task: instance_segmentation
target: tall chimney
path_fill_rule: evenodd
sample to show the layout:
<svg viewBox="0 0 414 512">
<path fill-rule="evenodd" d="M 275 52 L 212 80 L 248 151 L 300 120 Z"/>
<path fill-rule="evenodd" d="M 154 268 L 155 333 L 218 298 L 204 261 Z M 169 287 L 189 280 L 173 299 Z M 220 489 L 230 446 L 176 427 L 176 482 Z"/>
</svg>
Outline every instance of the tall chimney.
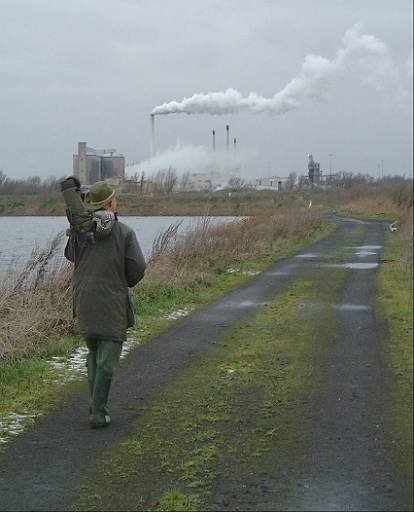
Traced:
<svg viewBox="0 0 414 512">
<path fill-rule="evenodd" d="M 226 125 L 226 150 L 228 154 L 229 152 L 230 138 L 229 129 L 230 129 L 229 125 Z"/>
<path fill-rule="evenodd" d="M 236 151 L 237 140 L 235 137 L 233 140 L 234 150 L 235 153 Z"/>
<path fill-rule="evenodd" d="M 78 178 L 82 185 L 88 184 L 87 167 L 87 142 L 78 142 Z"/>
<path fill-rule="evenodd" d="M 150 114 L 151 133 L 150 144 L 150 159 L 152 159 L 154 155 L 155 149 L 155 116 L 154 114 Z"/>
<path fill-rule="evenodd" d="M 215 134 L 215 130 L 212 130 L 212 148 L 214 153 L 216 150 L 216 145 Z"/>
</svg>

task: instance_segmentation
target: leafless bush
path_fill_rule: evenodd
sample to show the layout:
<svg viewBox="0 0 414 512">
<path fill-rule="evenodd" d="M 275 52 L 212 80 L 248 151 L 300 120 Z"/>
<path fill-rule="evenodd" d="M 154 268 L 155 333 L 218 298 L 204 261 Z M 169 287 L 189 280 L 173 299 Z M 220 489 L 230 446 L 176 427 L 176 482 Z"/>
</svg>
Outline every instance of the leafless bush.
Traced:
<svg viewBox="0 0 414 512">
<path fill-rule="evenodd" d="M 295 237 L 306 238 L 326 221 L 319 214 L 303 209 L 286 208 L 277 209 L 277 214 L 247 218 L 229 223 L 217 225 L 212 224 L 208 217 L 201 218 L 197 223 L 182 236 L 178 236 L 173 224 L 160 238 L 164 243 L 157 243 L 155 249 L 152 254 L 146 276 L 146 280 L 167 283 L 173 286 L 190 284 L 194 282 L 208 282 L 214 274 L 227 271 L 229 267 L 242 263 L 245 259 L 251 257 L 259 257 L 273 250 L 276 243 L 284 238 L 290 238 Z M 164 250 L 158 249 L 161 244 Z"/>
<path fill-rule="evenodd" d="M 171 194 L 173 191 L 177 183 L 177 175 L 175 169 L 170 167 L 167 169 L 163 169 L 158 171 L 155 175 L 153 179 L 154 186 L 157 192 L 164 194 Z"/>
<path fill-rule="evenodd" d="M 153 241 L 151 255 L 151 260 L 156 259 L 167 253 L 171 246 L 172 246 L 176 243 L 178 230 L 182 222 L 178 222 L 170 225 L 167 229 L 160 231 L 160 232 Z"/>
<path fill-rule="evenodd" d="M 25 267 L 15 275 L 3 279 L 0 283 L 0 359 L 6 357 L 11 358 L 31 354 L 42 341 L 47 337 L 63 335 L 68 333 L 72 326 L 70 279 L 71 274 L 69 265 L 62 263 L 56 263 L 55 256 L 60 244 L 61 237 L 57 236 L 45 250 L 34 250 Z"/>
</svg>

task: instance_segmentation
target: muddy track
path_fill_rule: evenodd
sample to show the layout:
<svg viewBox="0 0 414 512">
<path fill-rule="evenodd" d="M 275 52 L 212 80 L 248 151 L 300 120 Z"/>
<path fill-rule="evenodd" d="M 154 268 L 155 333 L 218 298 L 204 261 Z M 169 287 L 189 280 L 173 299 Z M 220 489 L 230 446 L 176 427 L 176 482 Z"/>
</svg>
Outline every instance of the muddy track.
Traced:
<svg viewBox="0 0 414 512">
<path fill-rule="evenodd" d="M 75 500 L 82 485 L 96 469 L 102 449 L 111 446 L 122 437 L 132 433 L 147 401 L 158 395 L 196 358 L 202 357 L 228 329 L 240 323 L 289 286 L 298 277 L 311 275 L 323 254 L 346 246 L 349 232 L 357 223 L 362 228 L 357 245 L 382 245 L 384 226 L 379 223 L 348 222 L 341 222 L 333 234 L 302 251 L 303 257 L 294 257 L 280 261 L 245 285 L 185 318 L 149 343 L 140 346 L 122 361 L 114 382 L 111 398 L 112 427 L 101 431 L 90 431 L 87 427 L 86 386 L 82 386 L 62 405 L 53 410 L 30 431 L 18 438 L 0 457 L 0 510 L 64 510 Z M 383 389 L 385 380 L 380 359 L 378 341 L 380 334 L 372 305 L 375 294 L 375 267 L 365 270 L 351 270 L 342 296 L 342 304 L 359 305 L 361 309 L 338 309 L 341 325 L 340 333 L 332 345 L 321 375 L 322 386 L 318 399 L 307 405 L 318 419 L 303 432 L 312 453 L 311 469 L 304 475 L 300 460 L 267 461 L 262 472 L 251 473 L 246 467 L 245 479 L 223 479 L 225 486 L 217 484 L 211 503 L 211 509 L 246 510 L 310 509 L 399 510 L 402 505 L 398 484 L 387 459 L 383 434 Z M 281 471 L 297 484 L 295 493 L 283 493 L 274 486 Z M 378 263 L 379 250 L 363 259 L 356 257 L 352 261 Z"/>
</svg>

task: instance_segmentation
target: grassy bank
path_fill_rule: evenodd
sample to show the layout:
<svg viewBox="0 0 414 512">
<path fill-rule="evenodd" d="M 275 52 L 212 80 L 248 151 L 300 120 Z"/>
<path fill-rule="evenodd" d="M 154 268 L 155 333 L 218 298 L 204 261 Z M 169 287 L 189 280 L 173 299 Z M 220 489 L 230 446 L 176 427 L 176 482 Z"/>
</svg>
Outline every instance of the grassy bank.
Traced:
<svg viewBox="0 0 414 512">
<path fill-rule="evenodd" d="M 314 208 L 334 209 L 343 214 L 363 215 L 373 219 L 393 220 L 399 216 L 401 208 L 408 208 L 413 205 L 412 192 L 412 182 L 407 181 L 364 184 L 355 183 L 348 187 L 336 187 L 326 190 L 301 190 L 278 192 L 268 190 L 258 191 L 253 189 L 227 190 L 212 192 L 185 192 L 166 194 L 119 193 L 119 208 L 123 215 L 140 215 L 147 216 L 170 215 L 259 215 L 265 211 L 288 205 L 298 208 L 308 206 L 311 200 Z M 49 215 L 65 215 L 65 207 L 61 194 L 55 191 L 48 194 L 18 194 L 10 195 L 0 194 L 0 216 Z"/>
<path fill-rule="evenodd" d="M 333 227 L 319 216 L 306 211 L 286 211 L 270 217 L 245 221 L 222 226 L 211 226 L 205 219 L 184 237 L 177 238 L 174 227 L 156 241 L 145 279 L 133 292 L 138 325 L 128 335 L 135 344 L 149 339 L 170 324 L 178 309 L 185 313 L 208 302 L 245 281 L 275 260 L 291 253 L 328 233 Z M 52 279 L 47 279 L 48 267 L 53 255 L 53 246 L 36 258 L 37 264 L 30 263 L 23 273 L 3 285 L 0 324 L 0 420 L 12 411 L 29 416 L 39 411 L 44 411 L 74 385 L 62 386 L 62 372 L 49 363 L 57 358 L 68 357 L 83 341 L 72 333 L 71 306 L 68 270 L 56 269 Z"/>
<path fill-rule="evenodd" d="M 241 191 L 230 192 L 224 191 L 211 193 L 205 192 L 191 192 L 168 194 L 143 194 L 119 193 L 118 198 L 119 210 L 124 215 L 140 215 L 144 216 L 175 215 L 179 216 L 194 215 L 255 215 L 262 212 L 266 209 L 272 209 L 276 206 L 293 202 L 299 207 L 307 204 L 300 194 L 280 194 L 270 191 Z M 54 215 L 65 215 L 65 206 L 61 194 L 56 192 L 48 195 L 26 195 L 0 196 L 0 216 L 16 216 L 37 215 L 41 216 Z"/>
<path fill-rule="evenodd" d="M 401 480 L 405 483 L 407 506 L 409 510 L 412 506 L 413 495 L 412 490 L 413 470 L 412 466 L 413 454 L 413 288 L 412 236 L 411 215 L 409 213 L 399 233 L 387 233 L 383 256 L 384 262 L 379 271 L 379 291 L 378 302 L 383 320 L 386 324 L 387 335 L 383 340 L 382 347 L 386 364 L 390 374 L 389 379 L 390 396 L 388 398 L 392 413 L 388 415 L 390 438 L 390 452 L 394 463 L 399 471 Z"/>
</svg>

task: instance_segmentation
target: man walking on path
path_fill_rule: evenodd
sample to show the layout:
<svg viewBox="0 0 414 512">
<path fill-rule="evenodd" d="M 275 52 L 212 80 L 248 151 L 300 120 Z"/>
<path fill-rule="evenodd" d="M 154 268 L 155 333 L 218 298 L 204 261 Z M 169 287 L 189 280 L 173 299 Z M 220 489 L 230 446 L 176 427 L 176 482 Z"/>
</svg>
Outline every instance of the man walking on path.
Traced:
<svg viewBox="0 0 414 512">
<path fill-rule="evenodd" d="M 65 249 L 65 257 L 74 264 L 73 287 L 73 307 L 79 333 L 85 337 L 89 351 L 87 360 L 90 406 L 90 428 L 99 428 L 109 425 L 110 419 L 107 408 L 107 402 L 113 373 L 119 361 L 123 342 L 126 338 L 126 330 L 134 325 L 134 313 L 127 288 L 135 286 L 143 277 L 145 270 L 145 261 L 134 231 L 124 224 L 118 221 L 116 214 L 117 204 L 115 194 L 115 188 L 103 180 L 92 185 L 89 194 L 89 205 L 95 212 L 97 220 L 94 235 L 95 243 L 82 242 L 75 234 L 71 234 Z"/>
</svg>

